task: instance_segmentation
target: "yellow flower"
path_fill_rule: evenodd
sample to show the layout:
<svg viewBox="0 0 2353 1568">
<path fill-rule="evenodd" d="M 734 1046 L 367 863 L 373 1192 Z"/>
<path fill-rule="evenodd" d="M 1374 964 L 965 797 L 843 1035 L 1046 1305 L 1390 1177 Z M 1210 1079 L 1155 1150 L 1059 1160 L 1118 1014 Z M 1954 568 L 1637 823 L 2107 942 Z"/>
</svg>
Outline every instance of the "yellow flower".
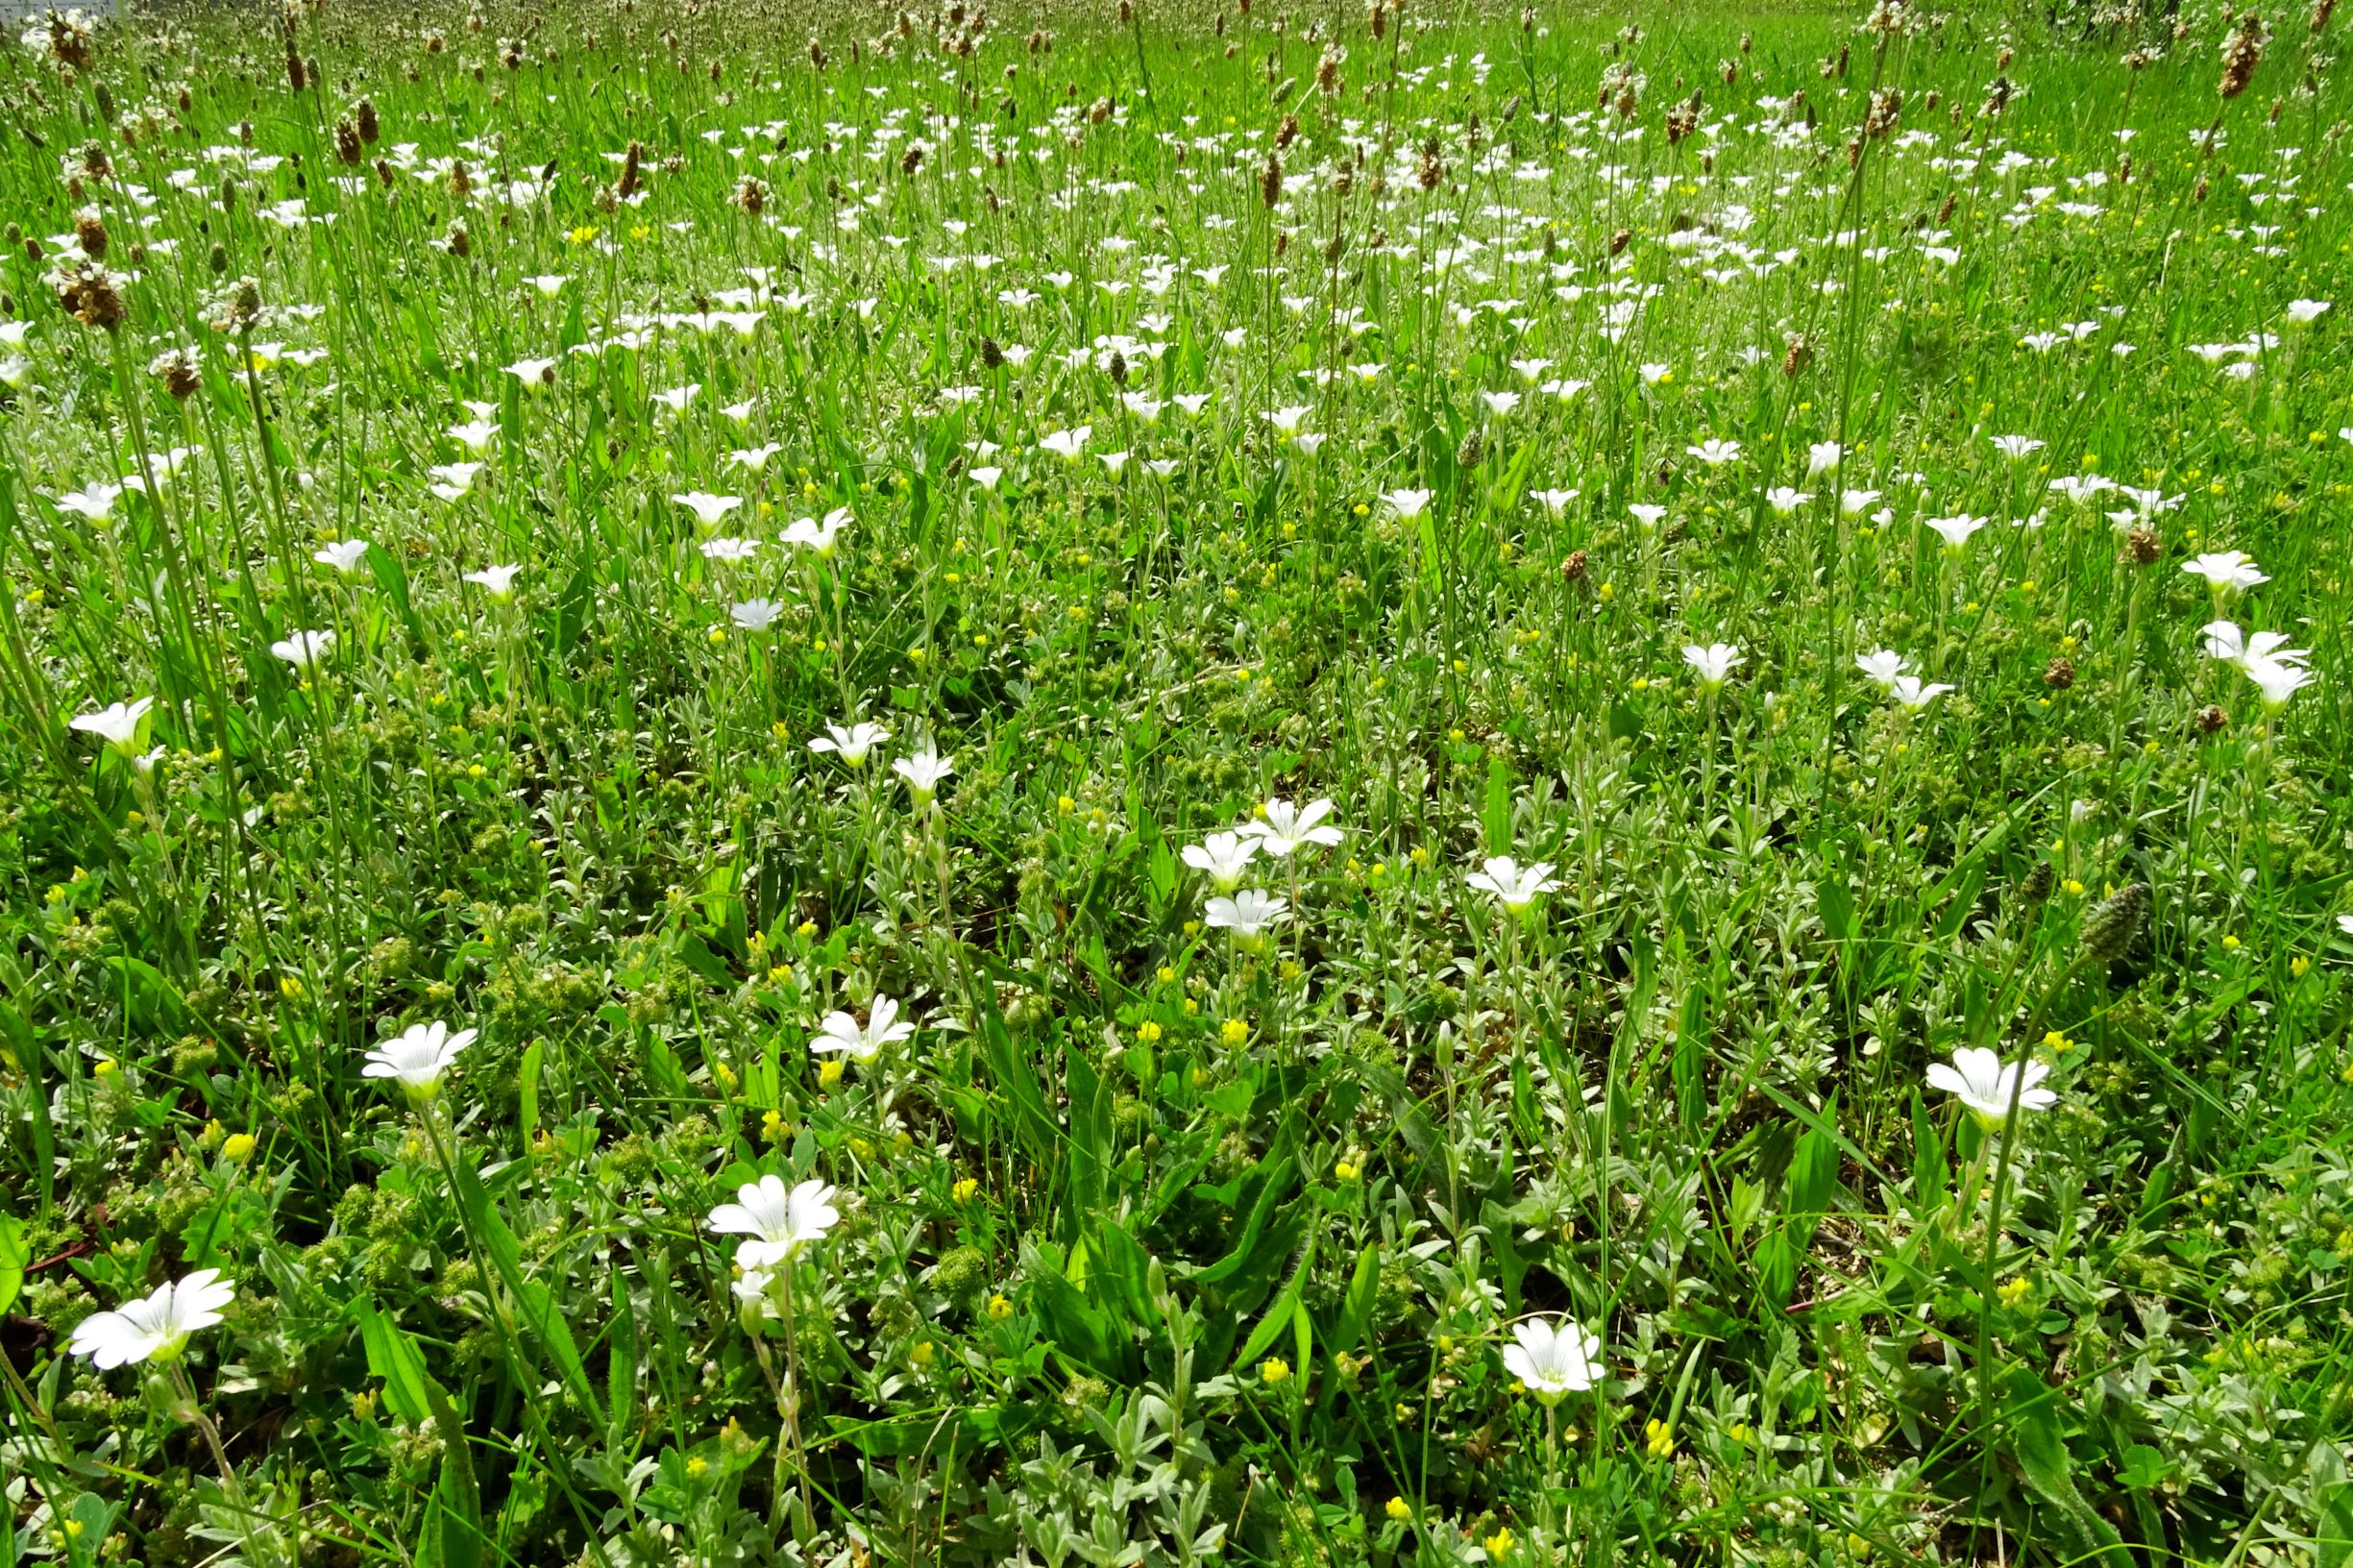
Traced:
<svg viewBox="0 0 2353 1568">
<path fill-rule="evenodd" d="M 1075 810 L 1075 800 L 1068 794 L 1058 796 L 1057 805 L 1059 814 L 1067 815 Z"/>
<path fill-rule="evenodd" d="M 813 940 L 818 935 L 819 929 L 817 922 L 812 919 L 806 919 L 796 927 L 796 935 L 805 940 Z"/>
<path fill-rule="evenodd" d="M 1173 967 L 1164 966 L 1157 970 L 1157 978 L 1161 984 L 1166 985 L 1175 983 L 1178 977 Z"/>
<path fill-rule="evenodd" d="M 1997 1292 L 2002 1306 L 2015 1310 L 2024 1300 L 2030 1289 L 2030 1283 L 2024 1276 L 2015 1276 L 1998 1284 Z"/>
<path fill-rule="evenodd" d="M 1725 1436 L 1734 1443 L 1745 1445 L 1751 1438 L 1751 1430 L 1746 1423 L 1736 1422 L 1725 1429 Z"/>
<path fill-rule="evenodd" d="M 689 1458 L 686 1463 L 686 1472 L 690 1480 L 699 1480 L 708 1472 L 708 1460 L 700 1456 L 694 1456 Z"/>
<path fill-rule="evenodd" d="M 1227 1018 L 1221 1025 L 1221 1041 L 1227 1045 L 1239 1045 L 1247 1040 L 1250 1029 L 1244 1020 L 1238 1018 Z"/>
<path fill-rule="evenodd" d="M 1385 1507 L 1388 1518 L 1400 1522 L 1409 1521 L 1412 1516 L 1411 1506 L 1401 1496 L 1392 1496 Z"/>
<path fill-rule="evenodd" d="M 1335 1178 L 1342 1182 L 1354 1182 L 1361 1172 L 1358 1164 L 1348 1160 L 1342 1160 L 1336 1163 L 1334 1169 Z"/>
<path fill-rule="evenodd" d="M 967 1177 L 959 1180 L 953 1184 L 951 1190 L 952 1197 L 958 1202 L 968 1202 L 974 1197 L 980 1188 L 977 1179 Z"/>
<path fill-rule="evenodd" d="M 737 1086 L 738 1076 L 730 1065 L 723 1061 L 712 1064 L 712 1078 L 724 1090 L 731 1090 Z"/>
<path fill-rule="evenodd" d="M 1501 1561 L 1508 1557 L 1515 1544 L 1514 1537 L 1508 1528 L 1499 1528 L 1496 1532 L 1484 1538 L 1483 1543 L 1490 1560 Z"/>
<path fill-rule="evenodd" d="M 821 1086 L 829 1089 L 838 1085 L 842 1080 L 845 1069 L 845 1064 L 841 1056 L 830 1057 L 820 1066 L 819 1078 Z"/>
<path fill-rule="evenodd" d="M 1666 1422 L 1656 1418 L 1653 1418 L 1646 1422 L 1646 1447 L 1651 1457 L 1663 1459 L 1671 1458 L 1676 1449 L 1676 1441 L 1671 1428 Z"/>
<path fill-rule="evenodd" d="M 1156 1041 L 1162 1038 L 1163 1032 L 1162 1026 L 1155 1021 L 1146 1020 L 1138 1026 L 1136 1033 L 1139 1041 L 1146 1042 Z"/>
<path fill-rule="evenodd" d="M 1262 1382 L 1269 1385 L 1278 1385 L 1291 1377 L 1291 1369 L 1287 1361 L 1278 1357 L 1271 1357 L 1262 1362 L 1259 1370 Z"/>
<path fill-rule="evenodd" d="M 919 1342 L 910 1349 L 909 1358 L 911 1364 L 919 1370 L 927 1370 L 931 1365 L 934 1359 L 934 1347 L 929 1340 Z"/>
<path fill-rule="evenodd" d="M 2291 960 L 2290 968 L 2292 978 L 2300 979 L 2310 970 L 2310 962 L 2304 955 L 2297 955 Z"/>
<path fill-rule="evenodd" d="M 988 1314 L 993 1320 L 1003 1321 L 1012 1315 L 1014 1309 L 1012 1303 L 1001 1293 L 994 1293 L 988 1304 Z"/>
<path fill-rule="evenodd" d="M 289 1001 L 301 998 L 305 992 L 305 988 L 299 977 L 292 975 L 286 975 L 280 978 L 279 987 L 282 996 Z"/>
<path fill-rule="evenodd" d="M 257 1147 L 257 1140 L 251 1134 L 237 1133 L 227 1138 L 221 1145 L 221 1158 L 233 1164 L 241 1164 L 252 1157 Z"/>
</svg>

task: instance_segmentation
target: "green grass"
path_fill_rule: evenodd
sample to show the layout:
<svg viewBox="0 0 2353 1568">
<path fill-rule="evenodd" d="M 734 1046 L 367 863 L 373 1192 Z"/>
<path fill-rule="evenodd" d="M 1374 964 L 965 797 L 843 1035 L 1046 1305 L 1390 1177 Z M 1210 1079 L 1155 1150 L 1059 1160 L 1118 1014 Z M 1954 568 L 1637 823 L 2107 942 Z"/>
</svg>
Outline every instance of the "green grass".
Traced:
<svg viewBox="0 0 2353 1568">
<path fill-rule="evenodd" d="M 290 27 L 177 9 L 0 64 L 0 1286 L 7 1568 L 825 1564 L 2313 1563 L 2353 1558 L 2353 1391 L 2347 502 L 2353 440 L 2341 21 L 2275 10 L 2246 90 L 2221 97 L 2229 15 L 1723 13 L 1306 10 L 790 19 L 741 7 L 330 8 Z M 1251 940 L 1216 926 L 1187 848 L 1282 801 L 1328 800 L 1340 838 L 1246 868 L 1287 917 Z M 204 1268 L 236 1294 L 179 1353 L 108 1372 L 69 1349 L 108 1311 Z M 833 1184 L 838 1221 L 748 1289 L 713 1210 L 763 1176 Z M 1593 1385 L 1546 1406 L 1505 1364 L 1525 1319 L 1597 1335 Z M 2047 1109 L 2003 1092 L 1979 1123 L 1927 1075 L 1966 1048 L 2046 1066 Z M 2214 618 L 2286 635 L 2314 679 L 2280 702 L 2202 646 Z M 478 1032 L 429 1091 L 361 1073 L 369 1052 L 430 1022 Z M 865 1062 L 811 1049 L 888 996 L 915 1030 Z M 1500 855 L 1554 869 L 1524 915 L 1466 879 Z M 1907 708 L 1856 661 L 1883 649 L 1942 692 Z M 2183 566 L 2234 549 L 2268 579 L 2225 598 Z M 928 746 L 954 763 L 931 804 L 892 769 Z M 860 720 L 890 731 L 861 764 L 809 743 Z M 119 746 L 69 721 L 150 698 Z M 185 448 L 168 484 L 92 493 Z M 1714 685 L 1682 650 L 1721 642 L 1742 656 Z"/>
</svg>

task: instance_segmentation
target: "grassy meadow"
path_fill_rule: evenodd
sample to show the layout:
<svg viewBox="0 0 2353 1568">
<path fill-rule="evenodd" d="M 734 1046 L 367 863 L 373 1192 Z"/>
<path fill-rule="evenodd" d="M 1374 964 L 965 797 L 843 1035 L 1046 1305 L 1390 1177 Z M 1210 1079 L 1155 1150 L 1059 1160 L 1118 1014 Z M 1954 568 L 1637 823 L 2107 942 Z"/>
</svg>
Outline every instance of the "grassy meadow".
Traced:
<svg viewBox="0 0 2353 1568">
<path fill-rule="evenodd" d="M 718 0 L 335 4 L 29 18 L 0 80 L 0 1568 L 1165 1568 L 1926 1563 L 2340 1568 L 2353 1560 L 2353 230 L 2343 17 L 2319 5 L 1495 9 L 1418 1 L 800 8 Z"/>
</svg>

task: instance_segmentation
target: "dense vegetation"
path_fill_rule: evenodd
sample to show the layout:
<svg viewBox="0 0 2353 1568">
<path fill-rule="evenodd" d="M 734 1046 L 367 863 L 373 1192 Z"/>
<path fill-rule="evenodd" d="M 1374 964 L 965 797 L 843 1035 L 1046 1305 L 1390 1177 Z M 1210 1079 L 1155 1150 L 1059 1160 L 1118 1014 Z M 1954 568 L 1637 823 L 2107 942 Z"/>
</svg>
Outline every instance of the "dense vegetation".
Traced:
<svg viewBox="0 0 2353 1568">
<path fill-rule="evenodd" d="M 34 20 L 0 71 L 0 753 L 1 1568 L 1020 1563 L 2347 1563 L 2353 801 L 2343 22 L 2317 9 L 1573 14 L 1397 6 L 932 12 L 487 3 Z"/>
</svg>

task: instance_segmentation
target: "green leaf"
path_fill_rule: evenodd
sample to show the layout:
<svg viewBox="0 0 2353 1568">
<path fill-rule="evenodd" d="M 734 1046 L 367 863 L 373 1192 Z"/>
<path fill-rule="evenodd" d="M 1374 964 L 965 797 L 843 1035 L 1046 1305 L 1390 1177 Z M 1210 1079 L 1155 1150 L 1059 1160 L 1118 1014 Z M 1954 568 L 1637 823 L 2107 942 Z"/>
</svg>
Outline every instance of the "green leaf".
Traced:
<svg viewBox="0 0 2353 1568">
<path fill-rule="evenodd" d="M 1302 1288 L 1311 1267 L 1316 1246 L 1314 1238 L 1310 1237 L 1284 1288 L 1261 1320 L 1235 1359 L 1235 1366 L 1239 1367 L 1255 1361 L 1287 1331 L 1293 1331 L 1293 1318 L 1299 1312 Z"/>
<path fill-rule="evenodd" d="M 520 1069 L 520 1131 L 526 1150 L 530 1147 L 539 1126 L 539 1087 L 544 1056 L 544 1041 L 535 1038 L 525 1050 Z"/>
<path fill-rule="evenodd" d="M 1377 1243 L 1369 1243 L 1360 1250 L 1349 1286 L 1343 1297 L 1339 1318 L 1329 1338 L 1330 1348 L 1335 1355 L 1352 1352 L 1370 1326 L 1377 1300 L 1380 1279 L 1380 1251 Z"/>
<path fill-rule="evenodd" d="M 2067 1548 L 2062 1558 L 2081 1562 L 2096 1560 L 2115 1568 L 2134 1568 L 2134 1560 L 2114 1527 L 2086 1503 L 2072 1477 L 2072 1460 L 2060 1423 L 2061 1398 L 2029 1370 L 2015 1368 L 2004 1386 L 2012 1453 L 2029 1487 L 2048 1507 L 2054 1531 Z"/>
<path fill-rule="evenodd" d="M 13 1215 L 0 1215 L 0 1314 L 5 1314 L 20 1292 L 26 1269 L 32 1260 L 26 1223 Z"/>
<path fill-rule="evenodd" d="M 1490 756 L 1482 819 L 1488 855 L 1503 856 L 1512 853 L 1512 778 L 1510 766 L 1502 755 Z"/>
<path fill-rule="evenodd" d="M 414 1339 L 365 1301 L 355 1304 L 370 1375 L 384 1380 L 384 1404 L 399 1420 L 410 1426 L 423 1426 L 433 1414 L 430 1391 L 434 1384 Z"/>
<path fill-rule="evenodd" d="M 444 1453 L 437 1488 L 426 1527 L 431 1551 L 420 1549 L 419 1558 L 436 1563 L 438 1568 L 481 1568 L 484 1543 L 478 1485 L 471 1463 L 469 1439 L 448 1398 L 437 1384 L 428 1385 L 433 1418 L 443 1439 Z"/>
<path fill-rule="evenodd" d="M 452 1164 L 460 1203 L 478 1240 L 514 1303 L 521 1325 L 554 1362 L 567 1388 L 600 1428 L 605 1424 L 603 1412 L 565 1319 L 545 1286 L 529 1279 L 525 1272 L 519 1243 L 481 1184 L 478 1174 L 466 1164 Z M 536 1388 L 522 1389 L 526 1397 L 536 1397 Z"/>
<path fill-rule="evenodd" d="M 372 575 L 401 622 L 412 650 L 421 650 L 426 645 L 422 623 L 412 603 L 408 578 L 404 564 L 398 554 L 380 545 L 371 544 L 365 555 Z"/>
<path fill-rule="evenodd" d="M 1910 1110 L 1914 1146 L 1913 1164 L 1913 1195 L 1916 1212 L 1924 1215 L 1942 1208 L 1949 1186 L 1949 1164 L 1941 1130 L 1937 1127 L 1919 1090 L 1912 1092 Z"/>
</svg>

